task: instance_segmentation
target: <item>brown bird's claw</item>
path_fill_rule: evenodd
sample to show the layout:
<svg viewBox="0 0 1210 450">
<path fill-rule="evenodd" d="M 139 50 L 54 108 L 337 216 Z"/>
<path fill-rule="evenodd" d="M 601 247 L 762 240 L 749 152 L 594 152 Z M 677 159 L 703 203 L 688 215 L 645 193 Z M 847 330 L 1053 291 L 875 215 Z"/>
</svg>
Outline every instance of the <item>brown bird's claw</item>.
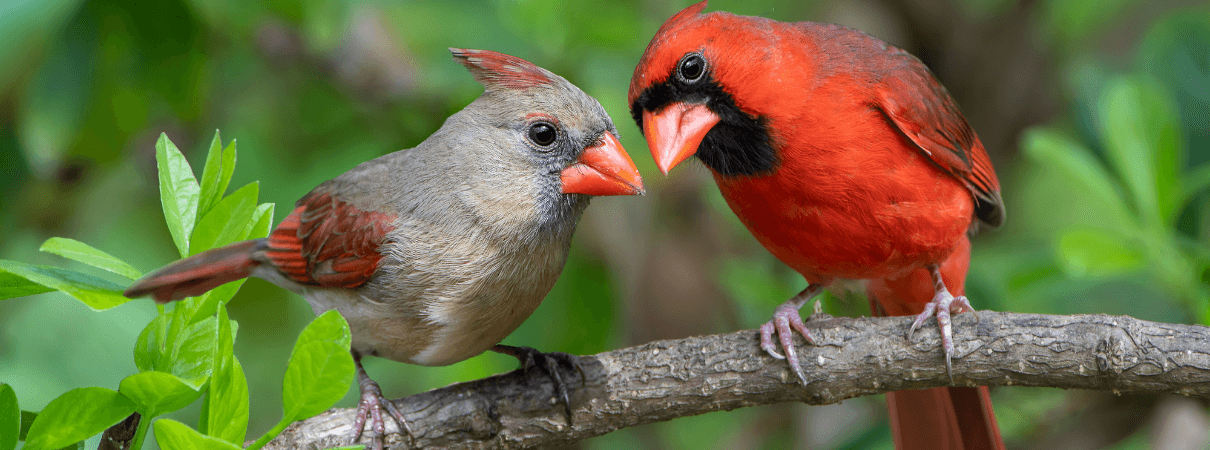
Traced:
<svg viewBox="0 0 1210 450">
<path fill-rule="evenodd" d="M 760 326 L 761 348 L 775 358 L 787 360 L 795 374 L 803 385 L 808 384 L 801 368 L 793 339 L 795 332 L 803 336 L 807 343 L 814 345 L 814 340 L 811 334 L 804 324 L 798 310 L 809 300 L 822 291 L 822 285 L 811 285 L 794 297 L 776 308 L 772 320 Z M 784 355 L 779 353 L 772 338 L 775 331 L 779 342 L 784 351 Z"/>
<path fill-rule="evenodd" d="M 383 396 L 381 389 L 377 383 L 370 379 L 361 363 L 359 358 L 355 358 L 360 394 L 360 400 L 358 406 L 352 434 L 352 441 L 357 442 L 368 424 L 371 431 L 371 440 L 369 448 L 373 450 L 382 450 L 384 445 L 385 425 L 383 418 L 383 409 L 398 423 L 410 440 L 415 438 L 405 417 L 390 401 Z"/>
<path fill-rule="evenodd" d="M 536 369 L 547 375 L 553 382 L 558 400 L 563 403 L 565 410 L 565 416 L 569 425 L 573 424 L 570 398 L 569 394 L 568 383 L 564 381 L 559 369 L 560 363 L 574 368 L 582 380 L 586 379 L 582 368 L 579 364 L 578 356 L 560 352 L 543 353 L 533 348 L 498 344 L 490 350 L 495 352 L 508 355 L 518 359 L 524 371 L 528 375 L 531 369 Z"/>
<path fill-rule="evenodd" d="M 936 293 L 932 301 L 926 305 L 924 310 L 916 316 L 908 332 L 907 338 L 910 342 L 914 333 L 927 319 L 935 316 L 941 333 L 942 345 L 946 360 L 946 368 L 951 384 L 953 383 L 952 366 L 952 356 L 955 350 L 952 333 L 951 314 L 957 314 L 968 311 L 975 315 L 977 322 L 979 317 L 965 296 L 952 296 L 941 279 L 939 269 L 935 266 L 930 266 L 934 281 Z"/>
</svg>

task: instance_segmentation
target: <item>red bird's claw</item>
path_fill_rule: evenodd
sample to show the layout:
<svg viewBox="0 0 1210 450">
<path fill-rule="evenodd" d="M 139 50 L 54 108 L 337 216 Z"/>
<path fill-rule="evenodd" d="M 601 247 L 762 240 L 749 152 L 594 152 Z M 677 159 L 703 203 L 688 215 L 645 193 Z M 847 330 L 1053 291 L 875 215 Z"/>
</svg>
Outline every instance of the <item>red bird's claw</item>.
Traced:
<svg viewBox="0 0 1210 450">
<path fill-rule="evenodd" d="M 775 324 L 771 321 L 760 326 L 761 348 L 776 359 L 787 359 L 783 355 L 778 352 L 773 342 L 772 336 L 775 330 Z"/>
<path fill-rule="evenodd" d="M 383 417 L 383 408 L 397 422 L 404 433 L 411 439 L 413 434 L 407 421 L 399 410 L 388 400 L 384 398 L 377 384 L 371 381 L 362 385 L 362 390 L 351 437 L 354 443 L 358 442 L 368 423 L 371 431 L 371 441 L 369 447 L 374 450 L 383 450 L 384 438 L 386 432 Z"/>
<path fill-rule="evenodd" d="M 761 325 L 761 348 L 777 359 L 786 359 L 801 383 L 806 386 L 807 382 L 801 368 L 793 339 L 794 332 L 797 332 L 804 337 L 807 343 L 814 345 L 814 339 L 803 323 L 797 309 L 791 306 L 783 305 L 778 307 L 771 321 Z M 785 355 L 778 354 L 772 341 L 775 330 L 779 341 Z"/>
<path fill-rule="evenodd" d="M 946 369 L 952 384 L 952 356 L 955 350 L 952 334 L 951 314 L 956 314 L 968 311 L 975 314 L 973 307 L 965 296 L 954 297 L 946 290 L 938 291 L 934 298 L 915 319 L 909 329 L 907 338 L 910 341 L 915 330 L 929 318 L 935 316 L 941 333 L 942 345 L 946 360 Z M 978 314 L 974 315 L 978 321 Z"/>
<path fill-rule="evenodd" d="M 955 313 L 969 312 L 973 314 L 977 322 L 980 322 L 980 317 L 969 301 L 965 296 L 959 296 L 954 298 L 955 308 L 956 309 Z"/>
<path fill-rule="evenodd" d="M 911 341 L 915 331 L 921 325 L 928 319 L 934 316 L 937 305 L 934 301 L 926 304 L 925 309 L 918 315 L 916 317 L 909 329 L 907 339 Z"/>
</svg>

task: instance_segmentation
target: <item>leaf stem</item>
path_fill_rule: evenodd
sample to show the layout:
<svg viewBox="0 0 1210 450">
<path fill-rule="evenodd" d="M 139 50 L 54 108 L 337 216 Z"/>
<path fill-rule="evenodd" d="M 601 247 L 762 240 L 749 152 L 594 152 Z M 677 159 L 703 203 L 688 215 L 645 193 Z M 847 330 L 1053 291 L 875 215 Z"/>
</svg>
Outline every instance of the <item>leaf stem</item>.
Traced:
<svg viewBox="0 0 1210 450">
<path fill-rule="evenodd" d="M 259 438 L 249 446 L 245 450 L 258 450 L 264 446 L 274 438 L 281 434 L 284 430 L 292 421 L 289 420 L 284 417 L 275 427 Z"/>
<path fill-rule="evenodd" d="M 143 415 L 140 419 L 133 439 L 129 448 L 132 450 L 140 450 L 149 427 L 154 417 Z"/>
</svg>

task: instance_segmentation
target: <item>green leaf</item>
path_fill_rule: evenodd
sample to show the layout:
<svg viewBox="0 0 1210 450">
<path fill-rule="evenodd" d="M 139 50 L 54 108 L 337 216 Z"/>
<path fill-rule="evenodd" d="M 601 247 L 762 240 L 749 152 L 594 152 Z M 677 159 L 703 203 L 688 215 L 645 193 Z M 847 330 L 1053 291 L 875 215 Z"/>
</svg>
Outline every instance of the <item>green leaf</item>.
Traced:
<svg viewBox="0 0 1210 450">
<path fill-rule="evenodd" d="M 161 134 L 156 144 L 156 155 L 160 187 L 161 201 L 167 225 L 182 257 L 190 255 L 189 240 L 197 220 L 200 187 L 186 158 L 164 133 Z"/>
<path fill-rule="evenodd" d="M 205 296 L 205 301 L 209 304 L 220 304 L 225 306 L 234 296 L 242 286 L 247 279 L 239 279 L 220 286 L 208 292 Z"/>
<path fill-rule="evenodd" d="M 180 346 L 179 342 L 186 338 L 185 329 L 190 325 L 189 316 L 196 313 L 196 306 L 200 300 L 195 297 L 173 303 L 173 309 L 168 313 L 170 318 L 167 324 L 167 331 L 164 340 L 164 344 L 160 359 L 156 364 L 156 370 L 170 372 L 168 368 L 175 359 L 173 352 Z"/>
<path fill-rule="evenodd" d="M 1023 149 L 1027 155 L 1045 166 L 1060 171 L 1075 182 L 1084 185 L 1096 198 L 1105 203 L 1113 217 L 1106 222 L 1130 224 L 1137 222 L 1126 205 L 1124 194 L 1103 167 L 1088 150 L 1070 138 L 1058 132 L 1042 128 L 1033 128 L 1026 131 L 1023 137 Z"/>
<path fill-rule="evenodd" d="M 226 191 L 233 173 L 236 161 L 236 147 L 234 139 L 224 150 L 221 146 L 220 134 L 217 129 L 208 153 L 201 181 L 201 194 L 200 192 L 198 215 L 204 217 L 222 198 Z"/>
<path fill-rule="evenodd" d="M 213 361 L 219 330 L 217 317 L 211 316 L 186 328 L 175 340 L 168 360 L 163 362 L 157 369 L 175 375 L 195 389 L 199 389 L 209 377 L 213 368 Z"/>
<path fill-rule="evenodd" d="M 174 313 L 174 322 L 179 315 L 180 319 L 179 326 L 183 328 L 185 326 L 190 325 L 213 315 L 216 310 L 216 302 L 209 300 L 209 292 L 195 297 L 190 297 L 176 303 Z"/>
<path fill-rule="evenodd" d="M 25 278 L 17 275 L 0 270 L 0 300 L 44 293 L 54 291 L 54 289 L 48 288 L 39 284 L 32 282 Z"/>
<path fill-rule="evenodd" d="M 109 271 L 132 280 L 140 278 L 142 273 L 125 262 L 102 251 L 94 248 L 86 244 L 72 239 L 57 237 L 49 238 L 40 248 L 40 251 L 51 253 Z"/>
<path fill-rule="evenodd" d="M 21 413 L 21 426 L 18 441 L 25 441 L 30 427 L 37 417 L 37 413 L 23 410 Z"/>
<path fill-rule="evenodd" d="M 283 384 L 284 421 L 293 421 L 312 416 L 328 408 L 346 394 L 353 380 L 354 370 L 353 360 L 349 352 L 351 336 L 347 321 L 334 309 L 321 314 L 301 332 L 292 353 Z"/>
<path fill-rule="evenodd" d="M 135 403 L 137 411 L 144 416 L 142 420 L 150 420 L 154 417 L 183 408 L 201 396 L 201 392 L 174 375 L 162 372 L 150 371 L 139 373 L 129 376 L 120 382 L 119 392 Z"/>
<path fill-rule="evenodd" d="M 293 351 L 297 352 L 303 345 L 313 342 L 329 342 L 349 350 L 351 343 L 351 335 L 347 321 L 337 310 L 332 309 L 318 316 L 300 333 Z"/>
<path fill-rule="evenodd" d="M 195 254 L 234 242 L 244 235 L 253 212 L 257 208 L 258 183 L 253 182 L 237 190 L 214 206 L 212 210 L 199 220 L 190 241 L 190 251 Z"/>
<path fill-rule="evenodd" d="M 186 320 L 183 325 L 192 324 L 211 316 L 216 312 L 219 304 L 226 305 L 235 295 L 246 279 L 240 279 L 219 286 L 199 296 L 188 298 L 177 303 L 176 307 L 182 309 L 182 315 Z"/>
<path fill-rule="evenodd" d="M 209 434 L 237 444 L 245 442 L 250 412 L 248 384 L 244 370 L 238 358 L 233 356 L 229 368 L 224 368 L 221 382 L 215 395 L 215 400 L 222 400 L 225 404 L 218 406 L 210 420 L 226 420 L 216 426 L 211 426 Z"/>
<path fill-rule="evenodd" d="M 249 222 L 249 227 L 246 231 L 243 239 L 255 239 L 267 237 L 272 227 L 275 209 L 275 205 L 271 203 L 264 203 L 259 205 L 252 215 L 253 220 Z"/>
<path fill-rule="evenodd" d="M 134 358 L 137 368 L 143 372 L 155 370 L 164 353 L 163 349 L 166 348 L 168 327 L 171 316 L 163 313 L 155 317 L 143 330 L 137 338 L 134 350 Z"/>
<path fill-rule="evenodd" d="M 20 431 L 21 423 L 21 411 L 14 390 L 8 384 L 0 383 L 0 450 L 13 450 L 16 445 Z"/>
<path fill-rule="evenodd" d="M 1073 276 L 1111 276 L 1136 271 L 1144 266 L 1145 256 L 1142 251 L 1128 246 L 1124 243 L 1124 237 L 1112 235 L 1103 231 L 1091 229 L 1068 230 L 1060 236 L 1057 246 L 1060 263 L 1066 273 Z"/>
<path fill-rule="evenodd" d="M 60 448 L 88 438 L 123 420 L 135 411 L 135 404 L 118 392 L 100 387 L 88 387 L 74 389 L 51 401 L 36 418 L 30 428 L 24 448 L 26 450 L 47 450 Z"/>
<path fill-rule="evenodd" d="M 354 363 L 348 348 L 329 341 L 317 341 L 304 344 L 296 348 L 289 362 L 283 384 L 284 417 L 291 421 L 299 420 L 316 415 L 331 407 L 347 393 L 354 379 Z"/>
<path fill-rule="evenodd" d="M 170 419 L 163 419 L 156 422 L 155 427 L 155 434 L 157 442 L 162 449 L 169 450 L 244 450 L 240 447 L 220 439 L 203 435 L 184 424 Z"/>
<path fill-rule="evenodd" d="M 102 310 L 120 305 L 130 300 L 121 294 L 123 288 L 111 282 L 82 273 L 56 267 L 35 265 L 14 261 L 0 260 L 0 272 L 4 272 L 24 278 L 29 281 L 52 289 L 61 291 L 81 301 L 94 310 Z M 33 290 L 26 286 L 19 285 L 11 288 L 9 292 L 28 292 Z"/>
<path fill-rule="evenodd" d="M 1100 133 L 1107 150 L 1107 157 L 1124 181 L 1145 220 L 1166 225 L 1175 220 L 1182 194 L 1181 169 L 1184 159 L 1177 109 L 1167 94 L 1160 86 L 1137 79 L 1120 77 L 1108 82 L 1098 101 Z"/>
<path fill-rule="evenodd" d="M 177 307 L 182 309 L 185 313 L 183 316 L 187 319 L 187 323 L 194 323 L 212 315 L 219 305 L 226 305 L 234 296 L 247 279 L 240 279 L 219 286 L 198 297 L 192 297 L 178 303 Z"/>
<path fill-rule="evenodd" d="M 134 351 L 135 364 L 142 371 L 159 371 L 176 375 L 195 388 L 199 388 L 209 375 L 219 331 L 217 319 L 213 314 L 215 303 L 210 303 L 211 307 L 210 312 L 202 311 L 197 305 L 204 304 L 205 296 L 192 298 L 176 303 L 172 310 L 159 315 L 146 326 L 137 339 Z"/>
<path fill-rule="evenodd" d="M 225 440 L 241 446 L 245 439 L 249 417 L 249 395 L 247 382 L 242 367 L 233 353 L 234 332 L 234 322 L 229 320 L 225 308 L 219 311 L 218 320 L 220 324 L 218 344 L 206 405 L 200 419 L 199 431 L 211 436 Z"/>
</svg>

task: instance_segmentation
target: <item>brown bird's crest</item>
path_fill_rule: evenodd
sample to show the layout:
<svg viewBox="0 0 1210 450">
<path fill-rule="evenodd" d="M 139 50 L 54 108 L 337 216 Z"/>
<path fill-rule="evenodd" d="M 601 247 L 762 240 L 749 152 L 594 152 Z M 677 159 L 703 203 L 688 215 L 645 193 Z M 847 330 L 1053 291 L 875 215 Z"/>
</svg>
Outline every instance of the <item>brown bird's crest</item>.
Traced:
<svg viewBox="0 0 1210 450">
<path fill-rule="evenodd" d="M 553 78 L 551 73 L 523 59 L 489 50 L 481 50 L 450 48 L 455 60 L 469 69 L 475 79 L 489 89 L 497 87 L 509 89 L 524 89 L 540 85 L 551 83 Z"/>
</svg>

